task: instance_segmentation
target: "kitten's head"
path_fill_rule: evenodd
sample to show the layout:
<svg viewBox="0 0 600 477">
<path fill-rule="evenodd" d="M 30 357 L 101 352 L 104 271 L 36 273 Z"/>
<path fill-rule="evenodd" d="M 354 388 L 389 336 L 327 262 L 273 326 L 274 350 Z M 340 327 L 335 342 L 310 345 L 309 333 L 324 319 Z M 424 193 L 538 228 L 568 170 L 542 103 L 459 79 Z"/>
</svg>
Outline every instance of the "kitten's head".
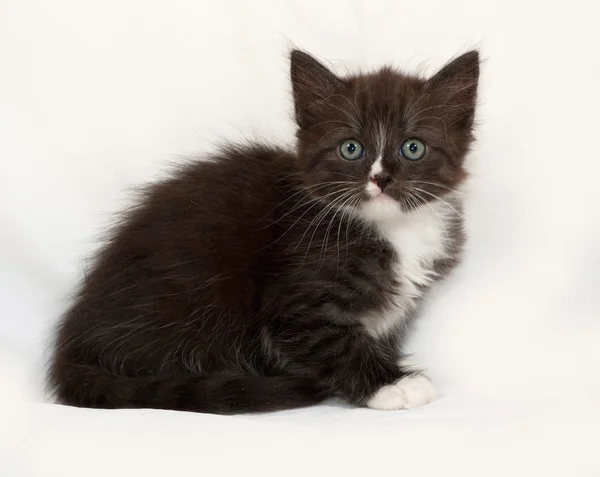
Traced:
<svg viewBox="0 0 600 477">
<path fill-rule="evenodd" d="M 474 50 L 457 58 L 428 79 L 407 75 L 387 67 L 373 73 L 340 78 L 311 56 L 296 49 L 291 55 L 291 72 L 297 125 L 299 167 L 310 192 L 335 205 L 366 208 L 384 215 L 411 210 L 456 190 L 466 176 L 463 163 L 471 143 L 479 73 L 479 54 Z"/>
</svg>

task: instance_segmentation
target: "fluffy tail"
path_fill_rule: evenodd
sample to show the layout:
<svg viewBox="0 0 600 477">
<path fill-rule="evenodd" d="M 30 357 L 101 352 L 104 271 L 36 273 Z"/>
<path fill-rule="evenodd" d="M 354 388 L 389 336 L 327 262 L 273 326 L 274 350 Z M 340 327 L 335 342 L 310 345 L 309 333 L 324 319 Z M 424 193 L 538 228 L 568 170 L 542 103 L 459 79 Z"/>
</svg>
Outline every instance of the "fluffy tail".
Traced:
<svg viewBox="0 0 600 477">
<path fill-rule="evenodd" d="M 227 414 L 281 410 L 306 406 L 318 403 L 324 400 L 326 396 L 311 381 L 285 376 L 264 377 L 245 373 L 222 373 L 208 376 L 176 375 L 141 377 L 120 376 L 92 366 L 70 364 L 64 368 L 65 373 L 60 376 L 52 376 L 59 401 L 65 404 L 84 407 L 101 408 L 151 408 Z"/>
</svg>

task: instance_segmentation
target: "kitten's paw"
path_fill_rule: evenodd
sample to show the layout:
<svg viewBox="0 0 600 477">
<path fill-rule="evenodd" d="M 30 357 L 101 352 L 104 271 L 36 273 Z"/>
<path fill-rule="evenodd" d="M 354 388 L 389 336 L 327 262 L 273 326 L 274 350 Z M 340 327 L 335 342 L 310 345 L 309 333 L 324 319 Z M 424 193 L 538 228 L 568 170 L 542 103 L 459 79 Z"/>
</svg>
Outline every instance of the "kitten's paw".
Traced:
<svg viewBox="0 0 600 477">
<path fill-rule="evenodd" d="M 367 407 L 380 410 L 389 410 L 412 409 L 424 405 L 433 401 L 440 395 L 429 379 L 424 374 L 415 374 L 406 376 L 391 385 L 383 386 L 371 397 L 367 403 Z"/>
</svg>

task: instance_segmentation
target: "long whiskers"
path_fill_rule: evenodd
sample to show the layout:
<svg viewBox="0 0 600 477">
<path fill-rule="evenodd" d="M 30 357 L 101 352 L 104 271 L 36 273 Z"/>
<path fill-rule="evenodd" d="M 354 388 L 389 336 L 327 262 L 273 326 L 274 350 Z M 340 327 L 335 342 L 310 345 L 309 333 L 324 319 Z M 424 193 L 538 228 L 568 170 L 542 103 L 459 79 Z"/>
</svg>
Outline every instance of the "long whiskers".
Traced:
<svg viewBox="0 0 600 477">
<path fill-rule="evenodd" d="M 452 191 L 455 190 L 451 188 L 442 184 L 440 184 L 436 182 L 423 181 L 413 180 L 407 180 L 406 183 L 426 184 L 445 189 L 448 191 Z"/>
<path fill-rule="evenodd" d="M 334 214 L 330 221 L 326 231 L 321 249 L 321 256 L 322 258 L 318 270 L 320 269 L 326 257 L 327 248 L 329 239 L 330 231 L 335 221 L 336 217 L 341 210 L 343 218 L 344 205 L 354 198 L 355 194 L 352 194 L 337 206 Z M 337 255 L 338 271 L 339 269 L 339 229 L 341 225 L 341 218 L 340 220 L 340 226 L 338 226 L 337 247 Z"/>
<path fill-rule="evenodd" d="M 355 194 L 355 191 L 351 191 L 334 200 L 329 204 L 321 211 L 317 215 L 309 224 L 301 237 L 298 242 L 294 250 L 297 250 L 307 234 L 314 225 L 314 230 L 312 234 L 303 259 L 302 264 L 303 265 L 307 257 L 316 234 L 318 230 L 320 225 L 330 212 L 335 209 L 347 199 Z"/>
<path fill-rule="evenodd" d="M 318 205 L 322 203 L 327 204 L 324 209 L 317 214 L 317 218 L 325 210 L 332 205 L 331 203 L 327 203 L 330 197 L 334 196 L 337 194 L 341 194 L 341 197 L 334 199 L 334 202 L 345 196 L 347 194 L 352 193 L 352 188 L 346 187 L 341 189 L 337 189 L 329 193 L 322 197 L 316 197 L 305 203 L 299 206 L 306 205 L 312 203 L 312 205 L 307 209 L 287 228 L 285 232 L 284 232 L 272 242 L 268 245 L 270 246 L 273 245 L 283 238 L 289 231 L 293 229 L 300 220 L 313 209 Z M 290 211 L 285 215 L 289 215 Z"/>
<path fill-rule="evenodd" d="M 423 189 L 416 187 L 412 187 L 413 190 L 426 194 L 438 200 L 443 203 L 456 213 L 459 217 L 463 218 L 463 214 L 453 207 L 449 202 L 438 196 L 437 195 Z"/>
<path fill-rule="evenodd" d="M 351 190 L 347 187 L 346 189 L 333 191 L 326 195 L 322 197 L 317 197 L 304 205 L 307 205 L 312 202 L 313 202 L 311 206 L 298 217 L 287 229 L 272 242 L 265 248 L 267 248 L 273 245 L 283 238 L 289 231 L 293 229 L 296 224 L 311 210 L 319 204 L 323 202 L 327 203 L 326 200 L 330 197 L 336 194 L 340 193 L 344 194 L 349 192 Z M 319 214 L 323 212 L 321 211 Z"/>
<path fill-rule="evenodd" d="M 304 206 L 314 202 L 322 201 L 326 199 L 335 194 L 347 191 L 352 189 L 352 187 L 347 186 L 338 188 L 323 196 L 312 196 L 311 194 L 322 188 L 321 187 L 312 190 L 303 198 L 309 197 L 309 199 L 303 202 L 303 199 L 300 199 L 293 207 L 280 217 L 276 221 L 280 221 L 298 209 Z"/>
<path fill-rule="evenodd" d="M 339 221 L 337 236 L 337 240 L 336 245 L 337 245 L 338 267 L 337 273 L 339 274 L 340 260 L 340 242 L 341 228 L 345 218 L 346 220 L 346 243 L 345 247 L 346 253 L 346 264 L 348 260 L 348 245 L 349 241 L 348 237 L 349 233 L 349 226 L 352 220 L 352 216 L 351 215 L 354 210 L 356 205 L 360 199 L 360 195 L 357 193 L 347 201 L 339 208 L 343 210 L 342 215 Z"/>
<path fill-rule="evenodd" d="M 344 199 L 347 195 L 352 193 L 354 191 L 346 191 L 342 196 L 335 199 L 326 205 L 311 221 L 303 234 L 300 238 L 294 249 L 296 251 L 304 238 L 309 231 L 312 225 L 316 222 L 315 231 L 311 237 L 311 241 L 307 250 L 308 250 L 320 223 L 326 216 L 336 205 L 339 202 Z"/>
<path fill-rule="evenodd" d="M 309 196 L 313 193 L 325 187 L 334 185 L 343 184 L 355 184 L 351 181 L 329 181 L 327 182 L 323 182 L 307 186 L 303 186 L 295 193 L 280 203 L 279 203 L 265 214 L 264 218 L 268 216 L 279 207 L 300 194 L 305 194 L 304 197 Z M 303 199 L 301 198 L 296 204 L 300 203 Z M 280 221 L 286 214 L 284 216 L 279 218 Z"/>
<path fill-rule="evenodd" d="M 451 246 L 454 254 L 455 251 L 447 229 L 446 225 L 444 221 L 440 216 L 432 205 L 419 194 L 413 190 L 411 195 L 422 202 L 421 203 L 427 206 L 436 217 L 443 228 L 448 242 Z"/>
</svg>

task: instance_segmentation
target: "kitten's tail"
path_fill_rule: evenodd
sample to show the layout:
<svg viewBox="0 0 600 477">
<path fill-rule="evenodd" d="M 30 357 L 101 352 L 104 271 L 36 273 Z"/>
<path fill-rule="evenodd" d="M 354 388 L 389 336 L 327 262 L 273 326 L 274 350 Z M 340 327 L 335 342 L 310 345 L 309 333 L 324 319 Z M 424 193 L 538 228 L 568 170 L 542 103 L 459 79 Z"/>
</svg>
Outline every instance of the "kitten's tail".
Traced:
<svg viewBox="0 0 600 477">
<path fill-rule="evenodd" d="M 266 377 L 243 373 L 221 373 L 207 376 L 173 375 L 142 377 L 130 377 L 117 375 L 93 366 L 69 364 L 60 378 L 55 380 L 57 398 L 62 403 L 81 407 L 104 408 L 152 408 L 224 414 L 271 411 L 295 408 L 319 403 L 327 397 L 310 380 L 285 376 L 274 376 Z"/>
</svg>

